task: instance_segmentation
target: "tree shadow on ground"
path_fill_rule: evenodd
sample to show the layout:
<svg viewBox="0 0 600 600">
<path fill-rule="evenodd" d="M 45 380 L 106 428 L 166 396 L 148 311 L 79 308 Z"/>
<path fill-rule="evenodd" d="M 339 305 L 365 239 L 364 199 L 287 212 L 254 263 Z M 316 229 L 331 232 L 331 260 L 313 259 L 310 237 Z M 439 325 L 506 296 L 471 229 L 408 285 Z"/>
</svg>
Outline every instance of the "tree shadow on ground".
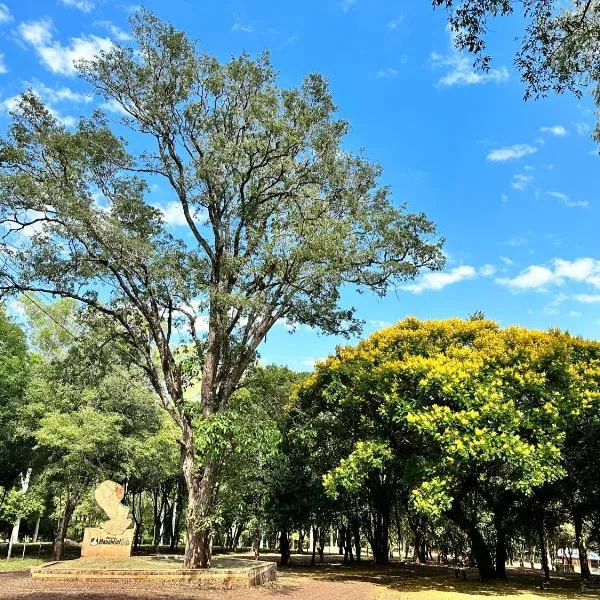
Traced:
<svg viewBox="0 0 600 600">
<path fill-rule="evenodd" d="M 283 573 L 293 574 L 299 577 L 310 576 L 314 579 L 344 582 L 365 582 L 384 587 L 395 592 L 414 592 L 437 591 L 442 599 L 442 593 L 456 593 L 484 597 L 496 597 L 506 595 L 538 594 L 551 600 L 570 598 L 588 599 L 600 597 L 600 590 L 596 589 L 581 592 L 579 576 L 556 576 L 552 578 L 548 588 L 542 589 L 543 576 L 538 572 L 527 573 L 520 570 L 508 570 L 508 580 L 480 581 L 476 573 L 470 574 L 467 579 L 457 579 L 452 568 L 430 565 L 405 564 L 401 562 L 394 562 L 384 566 L 379 566 L 369 563 L 347 565 L 326 563 L 312 567 L 306 564 L 296 564 L 280 569 Z"/>
</svg>

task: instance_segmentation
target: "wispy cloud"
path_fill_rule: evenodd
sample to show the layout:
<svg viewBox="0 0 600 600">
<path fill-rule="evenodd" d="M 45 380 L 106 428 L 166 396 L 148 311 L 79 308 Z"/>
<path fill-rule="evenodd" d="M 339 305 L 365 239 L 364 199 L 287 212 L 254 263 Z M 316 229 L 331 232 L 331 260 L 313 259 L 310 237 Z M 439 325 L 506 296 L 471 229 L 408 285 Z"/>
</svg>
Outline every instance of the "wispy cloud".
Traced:
<svg viewBox="0 0 600 600">
<path fill-rule="evenodd" d="M 590 204 L 586 201 L 575 201 L 571 200 L 569 196 L 561 192 L 552 191 L 547 193 L 547 195 L 559 199 L 566 206 L 570 208 L 588 208 Z"/>
<path fill-rule="evenodd" d="M 435 272 L 427 273 L 414 283 L 401 286 L 401 289 L 413 293 L 418 294 L 428 290 L 440 290 L 452 284 L 477 277 L 477 270 L 471 266 L 459 266 L 445 272 Z"/>
<path fill-rule="evenodd" d="M 488 277 L 494 275 L 496 271 L 496 267 L 494 265 L 490 264 L 486 264 L 479 268 L 479 274 L 485 277 Z"/>
<path fill-rule="evenodd" d="M 472 85 L 478 85 L 490 83 L 501 83 L 509 80 L 509 70 L 505 67 L 491 69 L 488 71 L 476 71 L 473 66 L 471 59 L 461 55 L 455 50 L 450 54 L 444 55 L 434 52 L 430 53 L 430 59 L 431 63 L 434 68 L 439 68 L 448 67 L 448 72 L 438 80 L 438 86 Z"/>
<path fill-rule="evenodd" d="M 387 68 L 381 68 L 375 72 L 375 78 L 380 79 L 389 79 L 397 77 L 399 73 L 397 69 L 389 67 Z"/>
<path fill-rule="evenodd" d="M 343 12 L 347 12 L 356 4 L 357 0 L 341 0 L 339 4 Z"/>
<path fill-rule="evenodd" d="M 584 122 L 576 122 L 575 125 L 577 134 L 581 136 L 587 135 L 591 132 L 591 127 L 588 123 Z"/>
<path fill-rule="evenodd" d="M 567 135 L 567 131 L 565 127 L 561 125 L 557 125 L 553 126 L 545 126 L 540 128 L 540 132 L 549 134 L 560 137 Z"/>
<path fill-rule="evenodd" d="M 241 32 L 250 34 L 254 32 L 254 30 L 252 26 L 239 23 L 236 22 L 232 27 L 231 31 L 234 32 Z"/>
<path fill-rule="evenodd" d="M 512 182 L 512 188 L 517 190 L 522 191 L 526 190 L 533 180 L 533 177 L 531 176 L 520 174 L 514 174 Z"/>
<path fill-rule="evenodd" d="M 53 39 L 53 24 L 49 18 L 36 21 L 24 22 L 19 25 L 18 31 L 22 39 L 33 47 L 38 54 L 42 62 L 51 72 L 72 77 L 76 74 L 74 63 L 79 60 L 90 60 L 103 51 L 107 51 L 112 47 L 113 43 L 110 39 L 92 35 L 71 38 L 69 45 L 65 46 Z"/>
<path fill-rule="evenodd" d="M 489 152 L 486 158 L 491 161 L 500 162 L 511 160 L 515 160 L 537 152 L 537 148 L 533 146 L 525 144 L 515 144 L 515 145 L 498 148 Z"/>
<path fill-rule="evenodd" d="M 50 87 L 41 82 L 33 80 L 35 81 L 26 83 L 26 86 L 30 88 L 43 99 L 47 102 L 52 103 L 68 102 L 77 104 L 88 103 L 93 100 L 93 95 L 77 92 L 66 86 Z"/>
<path fill-rule="evenodd" d="M 517 291 L 529 290 L 544 291 L 551 286 L 562 286 L 567 280 L 584 283 L 600 289 L 600 261 L 590 258 L 580 258 L 573 260 L 555 259 L 548 265 L 530 265 L 513 278 L 496 278 L 497 283 Z"/>
<path fill-rule="evenodd" d="M 101 20 L 97 21 L 94 21 L 93 25 L 97 27 L 103 28 L 109 31 L 114 38 L 120 41 L 127 41 L 131 39 L 131 35 L 112 23 L 111 21 L 105 20 Z"/>
<path fill-rule="evenodd" d="M 366 323 L 370 326 L 379 329 L 391 326 L 393 323 L 389 321 L 383 320 L 370 320 Z"/>
<path fill-rule="evenodd" d="M 600 294 L 579 294 L 572 297 L 576 300 L 581 303 L 589 304 L 600 303 Z"/>
<path fill-rule="evenodd" d="M 399 17 L 388 22 L 386 26 L 388 30 L 394 30 L 398 28 L 402 23 L 404 19 L 404 15 L 400 15 Z"/>
<path fill-rule="evenodd" d="M 88 13 L 92 11 L 95 7 L 95 3 L 91 0 L 60 0 L 62 4 L 66 6 L 75 8 L 83 12 Z"/>
<path fill-rule="evenodd" d="M 3 3 L 0 3 L 0 24 L 8 23 L 13 21 L 13 17 L 7 5 Z"/>
<path fill-rule="evenodd" d="M 100 108 L 106 111 L 113 113 L 120 114 L 125 116 L 129 116 L 123 105 L 113 98 L 100 104 Z"/>
<path fill-rule="evenodd" d="M 4 53 L 1 53 L 0 51 L 0 74 L 4 74 L 8 72 L 4 59 L 5 57 Z"/>
</svg>

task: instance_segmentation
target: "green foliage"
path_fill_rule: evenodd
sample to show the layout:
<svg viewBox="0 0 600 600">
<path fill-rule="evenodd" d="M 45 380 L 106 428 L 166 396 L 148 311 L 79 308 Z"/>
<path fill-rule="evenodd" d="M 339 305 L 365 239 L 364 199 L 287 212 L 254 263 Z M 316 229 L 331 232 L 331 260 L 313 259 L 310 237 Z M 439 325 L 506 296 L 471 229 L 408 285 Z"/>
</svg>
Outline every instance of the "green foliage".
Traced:
<svg viewBox="0 0 600 600">
<path fill-rule="evenodd" d="M 13 523 L 19 519 L 26 519 L 30 517 L 40 515 L 43 511 L 43 501 L 32 489 L 25 493 L 13 488 L 8 491 L 4 498 L 3 502 L 0 506 L 0 519 L 8 522 Z"/>
<path fill-rule="evenodd" d="M 13 484 L 19 472 L 26 468 L 29 457 L 28 447 L 23 447 L 19 442 L 17 431 L 20 423 L 14 417 L 22 406 L 30 374 L 30 357 L 27 349 L 25 335 L 21 328 L 11 321 L 0 305 L 0 430 L 2 438 L 0 445 L 0 486 L 9 487 Z"/>
</svg>

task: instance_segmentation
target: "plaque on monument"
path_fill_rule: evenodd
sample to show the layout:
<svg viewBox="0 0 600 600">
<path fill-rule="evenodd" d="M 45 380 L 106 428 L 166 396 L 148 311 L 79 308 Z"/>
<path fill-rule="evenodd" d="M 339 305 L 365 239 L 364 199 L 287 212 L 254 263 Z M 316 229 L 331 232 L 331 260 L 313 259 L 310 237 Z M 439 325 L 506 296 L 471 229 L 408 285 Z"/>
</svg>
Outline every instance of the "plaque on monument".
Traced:
<svg viewBox="0 0 600 600">
<path fill-rule="evenodd" d="M 130 527 L 131 521 L 128 508 L 120 503 L 124 496 L 124 488 L 115 482 L 107 480 L 100 484 L 96 489 L 94 495 L 97 502 L 107 515 L 109 520 L 102 523 L 97 527 L 84 529 L 84 537 L 81 550 L 81 557 L 92 557 L 96 556 L 107 557 L 129 557 L 131 553 L 131 547 L 134 533 L 134 529 Z"/>
</svg>

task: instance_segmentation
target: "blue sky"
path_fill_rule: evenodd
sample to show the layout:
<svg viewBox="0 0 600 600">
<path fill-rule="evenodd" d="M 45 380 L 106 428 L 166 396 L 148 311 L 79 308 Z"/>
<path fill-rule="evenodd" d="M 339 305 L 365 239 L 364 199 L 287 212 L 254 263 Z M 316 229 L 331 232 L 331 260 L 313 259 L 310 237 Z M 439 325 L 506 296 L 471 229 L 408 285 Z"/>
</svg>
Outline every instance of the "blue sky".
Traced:
<svg viewBox="0 0 600 600">
<path fill-rule="evenodd" d="M 308 72 L 319 71 L 328 78 L 341 116 L 352 124 L 346 147 L 364 152 L 384 167 L 382 182 L 391 186 L 395 203 L 407 202 L 412 211 L 425 211 L 446 239 L 447 268 L 441 273 L 427 275 L 381 299 L 347 292 L 344 299 L 366 322 L 365 334 L 410 315 L 426 318 L 464 317 L 478 309 L 504 325 L 515 324 L 538 328 L 555 326 L 592 338 L 600 338 L 600 258 L 597 249 L 599 171 L 597 149 L 590 137 L 594 119 L 591 101 L 567 96 L 525 103 L 519 75 L 512 65 L 518 19 L 499 20 L 491 26 L 490 49 L 495 58 L 489 74 L 473 72 L 470 59 L 453 51 L 443 11 L 432 12 L 429 0 L 397 2 L 386 0 L 310 0 L 298 3 L 173 0 L 145 2 L 145 6 L 198 40 L 201 49 L 224 60 L 245 50 L 253 54 L 269 48 L 283 86 L 296 86 Z M 15 95 L 32 85 L 67 125 L 102 102 L 91 96 L 72 68 L 72 59 L 90 56 L 115 40 L 127 41 L 127 19 L 134 5 L 106 0 L 50 0 L 0 3 L 0 127 L 4 128 Z M 290 337 L 285 328 L 276 326 L 261 349 L 262 361 L 284 363 L 296 369 L 309 368 L 315 359 L 325 357 L 341 341 L 303 328 Z M 176 228 L 178 216 L 158 188 L 150 200 L 163 207 Z"/>
</svg>

